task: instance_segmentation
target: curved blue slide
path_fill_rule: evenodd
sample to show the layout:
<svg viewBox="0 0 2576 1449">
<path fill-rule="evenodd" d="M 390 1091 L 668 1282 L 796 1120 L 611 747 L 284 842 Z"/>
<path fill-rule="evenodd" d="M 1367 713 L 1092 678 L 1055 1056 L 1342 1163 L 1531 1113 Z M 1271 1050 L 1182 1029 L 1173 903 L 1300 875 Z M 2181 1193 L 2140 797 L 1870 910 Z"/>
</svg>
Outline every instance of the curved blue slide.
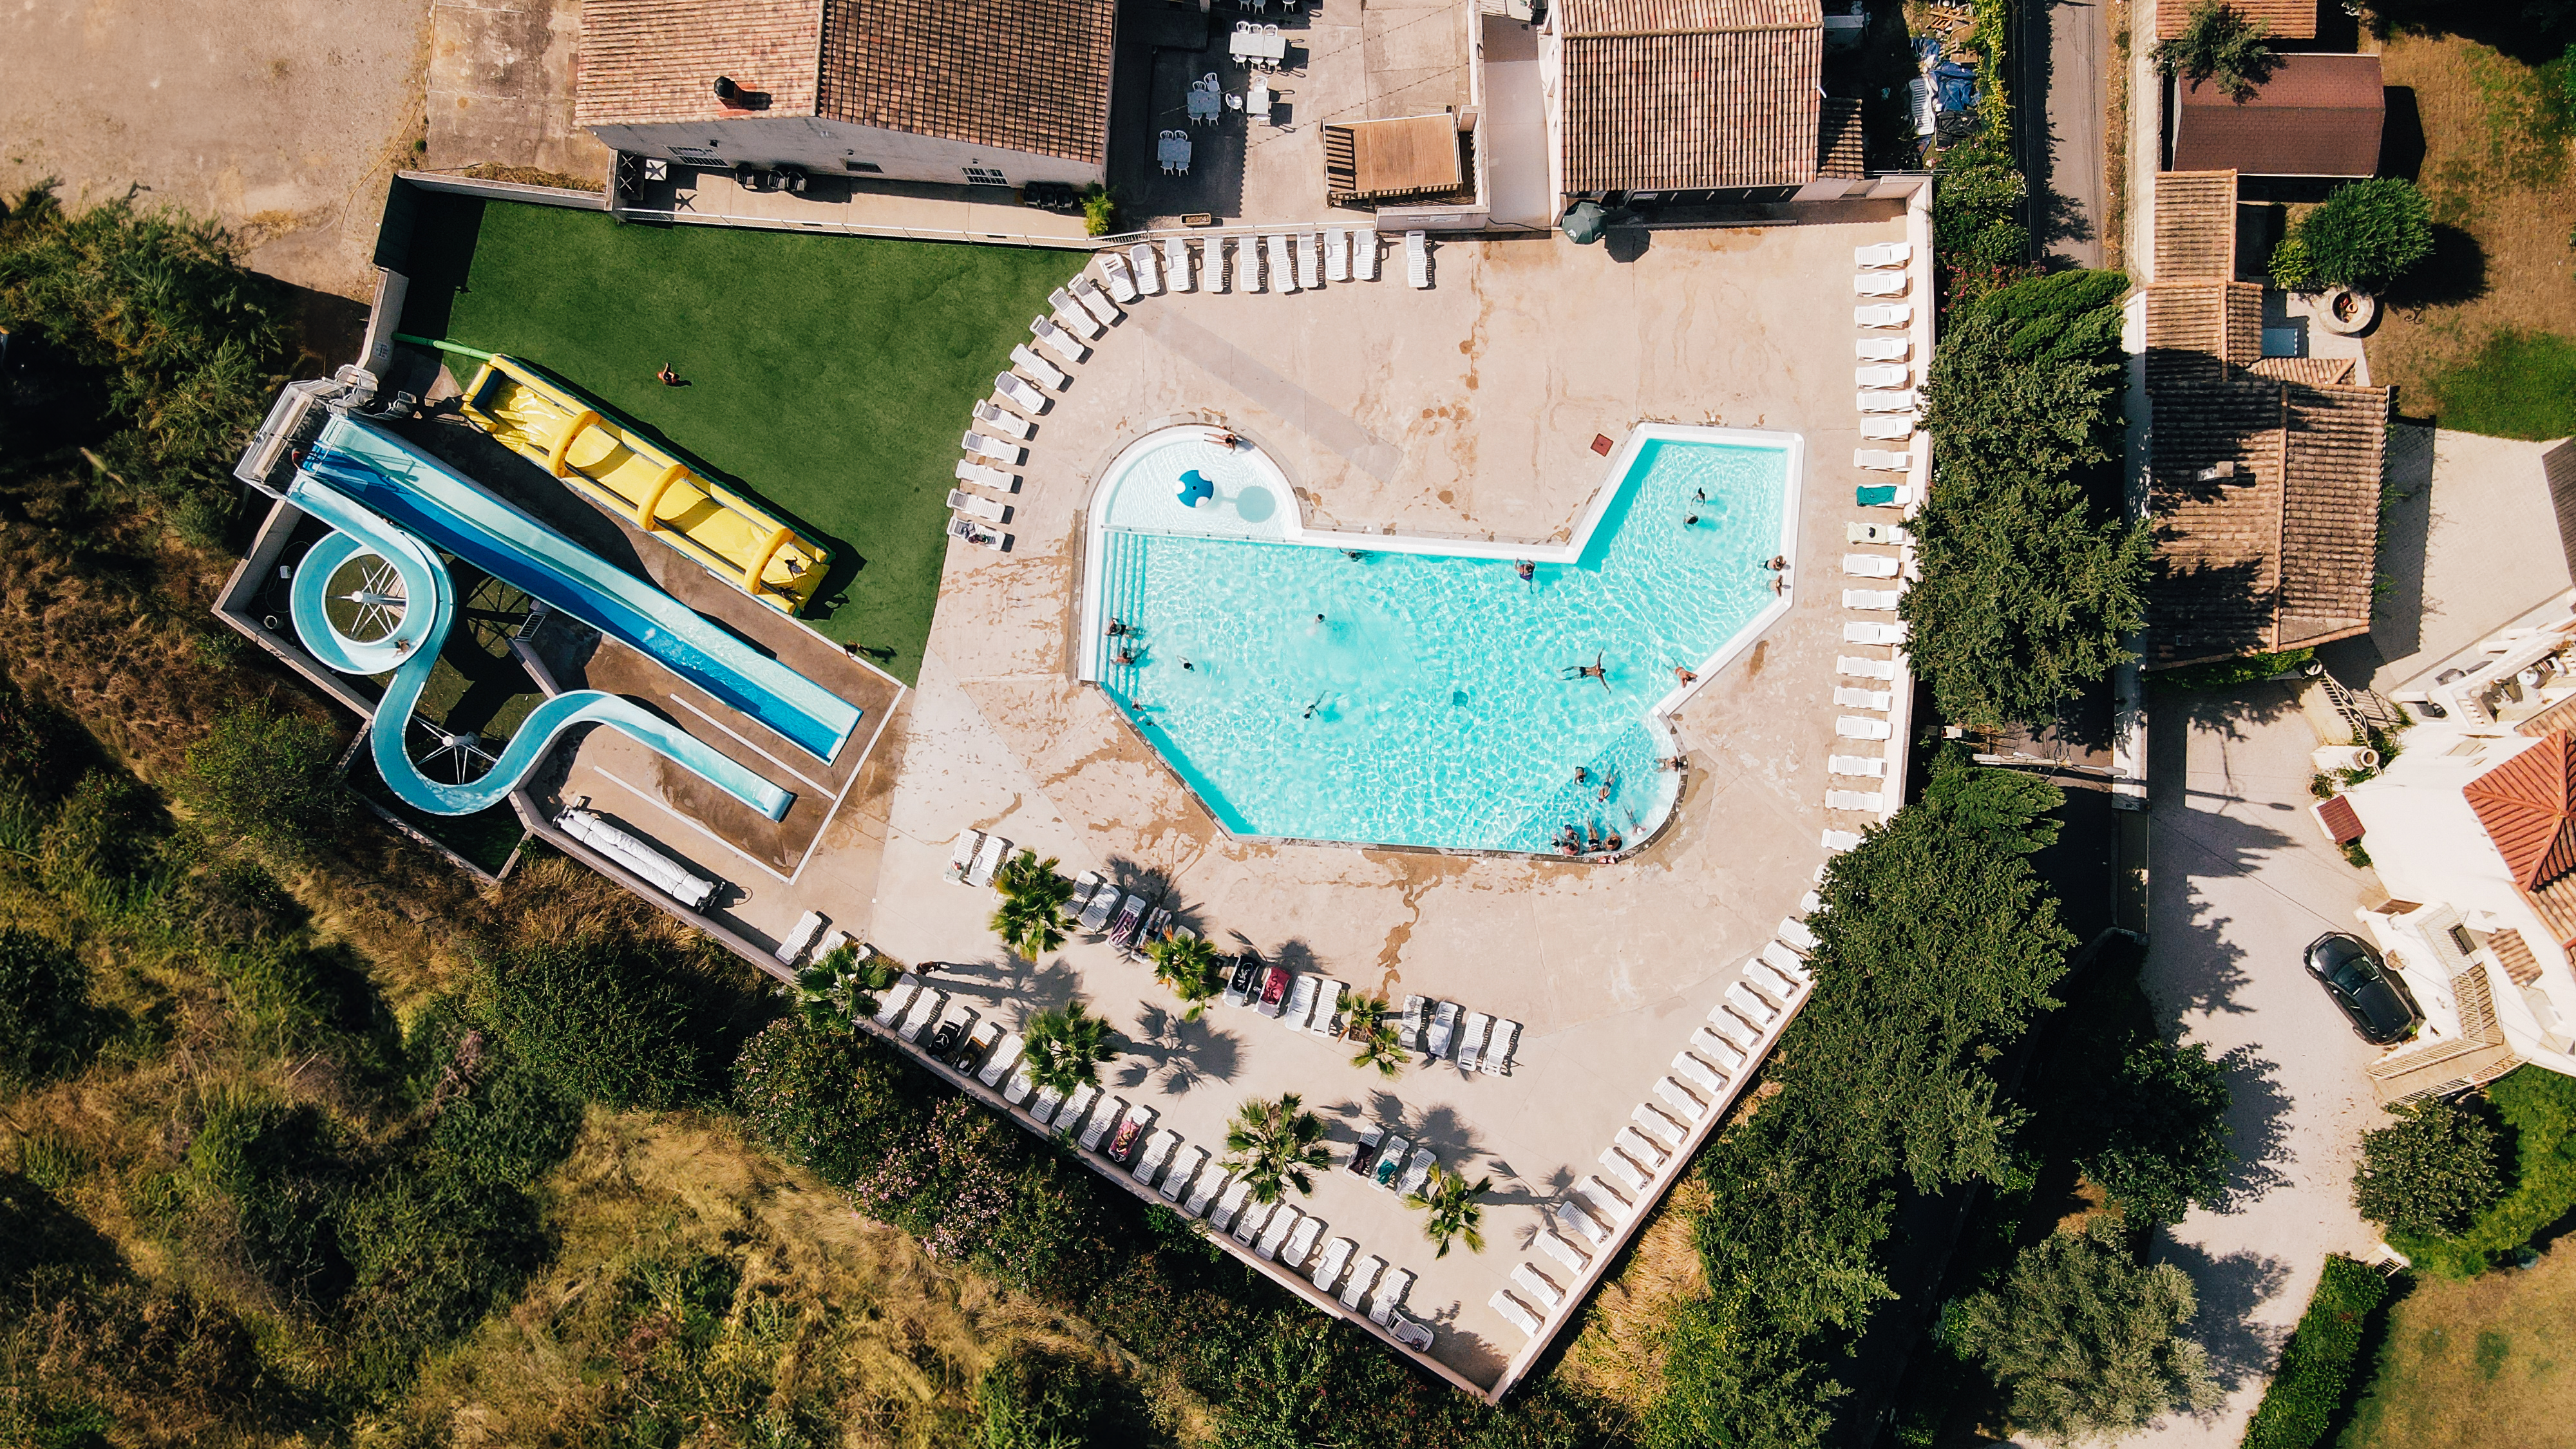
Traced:
<svg viewBox="0 0 2576 1449">
<path fill-rule="evenodd" d="M 288 491 L 291 502 L 335 530 L 308 552 L 291 589 L 290 612 L 303 643 L 328 667 L 355 675 L 393 675 L 377 711 L 370 748 L 380 776 L 403 801 L 432 814 L 466 814 L 495 804 L 534 768 L 561 732 L 584 723 L 607 723 L 678 762 L 772 820 L 782 818 L 795 796 L 626 699 L 597 690 L 567 692 L 535 708 L 486 775 L 467 785 L 444 784 L 425 778 L 404 751 L 405 728 L 455 617 L 454 586 L 431 543 L 639 649 L 827 760 L 844 743 L 860 717 L 856 709 L 706 621 L 666 594 L 624 573 L 390 435 L 357 420 L 334 416 Z M 383 558 L 404 580 L 400 622 L 381 639 L 358 641 L 340 632 L 327 617 L 329 581 L 345 562 L 364 553 Z"/>
</svg>

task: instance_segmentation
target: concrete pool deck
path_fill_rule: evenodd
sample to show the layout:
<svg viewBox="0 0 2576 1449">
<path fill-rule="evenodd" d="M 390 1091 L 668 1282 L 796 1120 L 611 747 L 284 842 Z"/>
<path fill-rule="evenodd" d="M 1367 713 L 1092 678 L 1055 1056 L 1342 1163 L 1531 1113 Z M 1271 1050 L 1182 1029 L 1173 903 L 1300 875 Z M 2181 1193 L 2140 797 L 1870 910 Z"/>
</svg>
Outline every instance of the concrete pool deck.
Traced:
<svg viewBox="0 0 2576 1449">
<path fill-rule="evenodd" d="M 1860 830 L 1868 820 L 1824 809 L 1829 753 L 1878 749 L 1834 737 L 1837 654 L 1888 655 L 1841 642 L 1844 522 L 1896 516 L 1852 505 L 1854 445 L 1851 247 L 1908 235 L 1900 205 L 1842 225 L 1658 233 L 1632 262 L 1556 240 L 1443 244 L 1429 292 L 1390 277 L 1294 295 L 1199 292 L 1142 299 L 1102 338 L 1034 430 L 1004 553 L 953 546 L 921 680 L 877 751 L 891 773 L 881 862 L 830 915 L 901 961 L 942 961 L 941 984 L 1006 1025 L 1078 994 L 1112 1019 L 1128 1040 L 1103 1085 L 1212 1152 L 1241 1101 L 1296 1091 L 1331 1120 L 1338 1168 L 1363 1125 L 1394 1125 L 1470 1178 L 1492 1174 L 1484 1252 L 1433 1257 L 1417 1212 L 1337 1169 L 1302 1203 L 1369 1252 L 1420 1275 L 1407 1303 L 1438 1332 L 1433 1357 L 1479 1386 L 1501 1381 L 1529 1342 L 1486 1304 L 1525 1258 L 1562 1284 L 1572 1275 L 1531 1251 L 1544 1207 L 1586 1174 L 1722 992 L 1812 885 L 1824 828 Z M 1592 441 L 1652 420 L 1795 431 L 1807 440 L 1795 606 L 1675 716 L 1693 765 L 1671 827 L 1636 859 L 1614 865 L 1233 841 L 1208 818 L 1097 690 L 1074 679 L 1082 504 L 1100 470 L 1140 433 L 1178 421 L 1221 423 L 1259 444 L 1287 473 L 1311 526 L 1485 538 L 1562 540 L 1609 474 Z M 1238 932 L 1271 959 L 1396 999 L 1418 993 L 1523 1023 L 1515 1070 L 1505 1078 L 1416 1065 L 1391 1082 L 1349 1064 L 1350 1049 L 1223 1005 L 1186 1024 L 1148 970 L 1085 938 L 1033 965 L 1006 957 L 986 924 L 997 897 L 944 879 L 951 839 L 970 825 L 1132 888 L 1164 886 L 1182 921 L 1227 947 Z"/>
</svg>

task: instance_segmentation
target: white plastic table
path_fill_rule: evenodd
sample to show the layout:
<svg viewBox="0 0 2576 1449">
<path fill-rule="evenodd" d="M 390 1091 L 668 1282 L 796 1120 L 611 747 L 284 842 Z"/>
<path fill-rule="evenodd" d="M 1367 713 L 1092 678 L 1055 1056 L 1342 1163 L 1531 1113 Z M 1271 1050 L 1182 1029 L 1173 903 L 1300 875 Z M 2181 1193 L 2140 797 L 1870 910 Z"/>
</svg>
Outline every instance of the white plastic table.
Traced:
<svg viewBox="0 0 2576 1449">
<path fill-rule="evenodd" d="M 1265 31 L 1233 31 L 1229 37 L 1229 55 L 1236 60 L 1263 60 L 1275 64 L 1285 59 L 1286 35 Z"/>
</svg>

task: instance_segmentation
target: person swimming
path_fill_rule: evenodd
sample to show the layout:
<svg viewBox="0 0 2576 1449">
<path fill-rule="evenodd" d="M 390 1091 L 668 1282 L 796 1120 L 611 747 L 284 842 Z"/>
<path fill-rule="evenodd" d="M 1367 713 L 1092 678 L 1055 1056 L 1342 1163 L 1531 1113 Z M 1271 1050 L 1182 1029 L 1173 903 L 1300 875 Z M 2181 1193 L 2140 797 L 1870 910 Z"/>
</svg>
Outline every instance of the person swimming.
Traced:
<svg viewBox="0 0 2576 1449">
<path fill-rule="evenodd" d="M 1108 623 L 1105 631 L 1108 636 L 1113 637 L 1125 636 L 1130 633 L 1130 628 L 1123 621 L 1113 618 Z"/>
<path fill-rule="evenodd" d="M 1674 672 L 1679 682 L 1685 686 L 1694 683 L 1698 677 L 1695 672 L 1683 666 L 1676 666 Z"/>
<path fill-rule="evenodd" d="M 1121 666 L 1133 666 L 1138 662 L 1136 654 L 1129 650 L 1121 650 L 1114 658 L 1114 663 Z"/>
<path fill-rule="evenodd" d="M 1534 580 L 1535 568 L 1534 562 L 1524 560 L 1515 562 L 1516 572 L 1519 579 L 1525 583 Z"/>
</svg>

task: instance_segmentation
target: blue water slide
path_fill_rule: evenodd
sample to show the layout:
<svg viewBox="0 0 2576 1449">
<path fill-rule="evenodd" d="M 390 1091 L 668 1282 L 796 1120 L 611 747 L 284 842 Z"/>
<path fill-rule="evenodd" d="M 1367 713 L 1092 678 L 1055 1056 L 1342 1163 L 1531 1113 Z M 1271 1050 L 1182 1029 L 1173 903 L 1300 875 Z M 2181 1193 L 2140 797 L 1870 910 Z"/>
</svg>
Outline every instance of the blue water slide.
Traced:
<svg viewBox="0 0 2576 1449">
<path fill-rule="evenodd" d="M 331 469 L 331 459 L 316 457 L 299 476 L 288 494 L 298 507 L 336 530 L 309 550 L 290 590 L 290 611 L 296 630 L 315 658 L 337 671 L 361 675 L 391 674 L 370 735 L 371 755 L 381 778 L 401 800 L 428 813 L 464 815 L 495 805 L 537 765 L 558 735 L 580 724 L 609 724 L 671 758 L 772 820 L 782 818 L 795 796 L 622 697 L 594 690 L 566 692 L 535 707 L 485 775 L 467 784 L 442 783 L 423 776 L 405 750 L 406 727 L 455 618 L 454 589 L 444 565 L 426 546 L 314 475 Z M 404 591 L 400 619 L 388 634 L 373 640 L 356 640 L 335 627 L 327 615 L 329 582 L 345 562 L 366 553 L 380 557 L 400 574 Z"/>
<path fill-rule="evenodd" d="M 831 761 L 860 723 L 859 709 L 690 609 L 650 583 L 618 568 L 390 433 L 364 420 L 334 414 L 298 477 L 313 477 L 400 529 L 624 642 L 823 761 Z"/>
</svg>

